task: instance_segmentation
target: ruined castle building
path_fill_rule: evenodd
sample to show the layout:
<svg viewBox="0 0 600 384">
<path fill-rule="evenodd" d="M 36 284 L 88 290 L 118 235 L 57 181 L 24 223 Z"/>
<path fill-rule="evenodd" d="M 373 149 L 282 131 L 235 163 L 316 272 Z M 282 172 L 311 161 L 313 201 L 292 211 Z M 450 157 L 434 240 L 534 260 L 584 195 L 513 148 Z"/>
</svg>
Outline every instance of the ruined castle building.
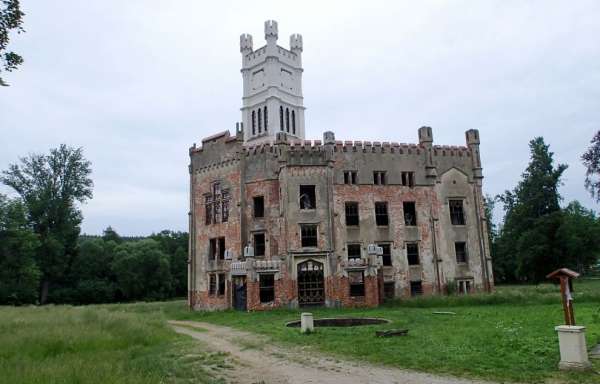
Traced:
<svg viewBox="0 0 600 384">
<path fill-rule="evenodd" d="M 325 132 L 322 140 L 305 140 L 302 88 L 302 35 L 291 35 L 289 50 L 277 45 L 278 30 L 276 21 L 266 21 L 265 26 L 266 45 L 254 51 L 252 36 L 243 33 L 240 38 L 243 85 L 242 121 L 233 137 L 228 130 L 203 139 L 201 145 L 190 148 L 190 199 L 189 306 L 195 309 L 222 309 L 261 310 L 279 307 L 328 306 L 333 307 L 376 306 L 387 299 L 451 292 L 465 293 L 492 290 L 493 279 L 482 193 L 482 170 L 479 150 L 480 138 L 477 130 L 466 131 L 466 146 L 434 146 L 431 127 L 418 128 L 418 144 L 372 141 L 336 141 L 333 132 Z"/>
</svg>

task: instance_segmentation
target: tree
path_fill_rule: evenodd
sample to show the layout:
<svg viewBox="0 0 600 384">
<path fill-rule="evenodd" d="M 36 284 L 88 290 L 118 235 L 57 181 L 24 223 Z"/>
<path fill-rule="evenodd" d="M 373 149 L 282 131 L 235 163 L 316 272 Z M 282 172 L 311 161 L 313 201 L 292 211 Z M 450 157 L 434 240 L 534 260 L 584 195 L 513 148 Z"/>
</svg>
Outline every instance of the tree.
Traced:
<svg viewBox="0 0 600 384">
<path fill-rule="evenodd" d="M 557 232 L 558 238 L 558 246 L 560 250 L 564 266 L 568 267 L 581 273 L 585 273 L 595 265 L 600 255 L 600 221 L 593 211 L 585 209 L 577 200 L 569 204 L 563 211 L 563 220 Z"/>
<path fill-rule="evenodd" d="M 21 159 L 19 164 L 11 164 L 9 169 L 3 172 L 0 181 L 14 189 L 21 197 L 27 209 L 28 220 L 41 243 L 36 255 L 36 262 L 42 273 L 39 295 L 40 304 L 46 303 L 51 285 L 65 279 L 76 255 L 82 217 L 76 202 L 82 203 L 92 197 L 91 163 L 84 158 L 82 148 L 73 149 L 63 144 L 59 148 L 51 149 L 48 155 L 33 154 Z"/>
<path fill-rule="evenodd" d="M 110 226 L 108 226 L 103 232 L 102 240 L 107 241 L 113 241 L 118 244 L 122 242 L 122 239 L 114 229 Z"/>
<path fill-rule="evenodd" d="M 561 198 L 558 192 L 561 177 L 568 165 L 561 164 L 554 166 L 553 154 L 540 136 L 530 141 L 531 160 L 516 188 L 497 197 L 504 204 L 505 216 L 503 226 L 498 237 L 496 252 L 495 268 L 499 273 L 496 277 L 501 280 L 516 280 L 539 281 L 544 278 L 546 272 L 557 265 L 557 250 L 551 246 L 555 241 L 556 231 L 560 223 L 560 203 Z"/>
<path fill-rule="evenodd" d="M 188 233 L 164 230 L 157 234 L 152 234 L 149 238 L 156 240 L 160 244 L 163 251 L 168 255 L 170 260 L 171 274 L 173 279 L 174 293 L 177 296 L 185 296 L 187 292 L 188 254 Z"/>
<path fill-rule="evenodd" d="M 10 304 L 14 305 L 36 303 L 40 272 L 33 257 L 39 245 L 38 239 L 29 226 L 26 219 L 26 210 L 22 202 L 16 199 L 11 200 L 0 194 L 0 304 Z"/>
<path fill-rule="evenodd" d="M 114 301 L 116 289 L 116 277 L 112 267 L 115 257 L 117 247 L 117 243 L 112 240 L 104 240 L 97 238 L 82 241 L 79 248 L 79 254 L 72 268 L 70 280 L 75 283 L 72 289 L 73 293 L 69 296 L 78 304 L 102 303 L 110 302 Z"/>
<path fill-rule="evenodd" d="M 22 21 L 24 14 L 20 9 L 20 4 L 19 0 L 2 0 L 0 3 L 0 74 L 3 70 L 9 72 L 15 69 L 21 64 L 23 63 L 23 58 L 14 52 L 10 51 L 6 52 L 7 47 L 10 40 L 9 35 L 10 31 L 14 30 L 18 33 L 24 32 L 22 25 Z M 0 86 L 8 86 L 3 80 L 0 76 Z"/>
<path fill-rule="evenodd" d="M 585 187 L 596 201 L 600 203 L 600 129 L 595 135 L 591 141 L 591 145 L 588 149 L 582 156 L 582 161 L 586 169 Z"/>
</svg>

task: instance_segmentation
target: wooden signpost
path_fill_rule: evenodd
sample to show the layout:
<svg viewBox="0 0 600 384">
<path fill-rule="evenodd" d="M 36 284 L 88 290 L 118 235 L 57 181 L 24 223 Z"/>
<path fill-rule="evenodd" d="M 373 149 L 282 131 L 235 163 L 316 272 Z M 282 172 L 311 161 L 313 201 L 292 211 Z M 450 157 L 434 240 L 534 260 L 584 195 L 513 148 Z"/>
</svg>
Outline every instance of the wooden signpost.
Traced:
<svg viewBox="0 0 600 384">
<path fill-rule="evenodd" d="M 572 302 L 573 301 L 572 294 L 572 279 L 579 277 L 579 273 L 578 273 L 566 268 L 561 268 L 545 276 L 549 279 L 559 279 L 562 302 L 565 320 L 565 325 L 569 325 L 573 326 L 577 324 L 575 324 L 575 319 L 573 307 Z"/>
</svg>

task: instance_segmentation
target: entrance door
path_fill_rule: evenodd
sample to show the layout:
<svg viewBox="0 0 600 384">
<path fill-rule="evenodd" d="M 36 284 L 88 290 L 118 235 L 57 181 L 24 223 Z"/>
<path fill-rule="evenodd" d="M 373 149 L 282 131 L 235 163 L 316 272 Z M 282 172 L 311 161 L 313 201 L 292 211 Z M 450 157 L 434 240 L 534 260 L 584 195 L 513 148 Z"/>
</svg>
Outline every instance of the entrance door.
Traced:
<svg viewBox="0 0 600 384">
<path fill-rule="evenodd" d="M 324 287 L 324 271 L 323 264 L 309 259 L 308 261 L 298 264 L 298 272 L 297 276 L 298 290 L 298 300 L 300 306 L 306 306 L 315 305 L 313 306 L 323 305 L 325 300 Z"/>
<path fill-rule="evenodd" d="M 237 310 L 246 311 L 246 277 L 235 277 L 233 283 L 233 298 L 234 308 Z"/>
</svg>

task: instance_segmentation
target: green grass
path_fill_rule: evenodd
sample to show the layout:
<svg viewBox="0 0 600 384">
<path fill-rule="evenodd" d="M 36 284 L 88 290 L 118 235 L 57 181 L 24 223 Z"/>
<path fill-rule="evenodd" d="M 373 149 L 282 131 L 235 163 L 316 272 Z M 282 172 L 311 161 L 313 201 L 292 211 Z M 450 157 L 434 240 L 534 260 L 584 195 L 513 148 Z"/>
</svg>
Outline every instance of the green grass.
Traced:
<svg viewBox="0 0 600 384">
<path fill-rule="evenodd" d="M 105 305 L 83 307 L 57 306 L 12 308 L 0 306 L 0 382 L 5 383 L 193 383 L 220 383 L 220 373 L 227 369 L 224 355 L 209 352 L 201 345 L 185 336 L 177 335 L 168 328 L 163 312 L 157 307 L 150 313 L 140 313 L 134 310 L 135 305 Z"/>
</svg>

